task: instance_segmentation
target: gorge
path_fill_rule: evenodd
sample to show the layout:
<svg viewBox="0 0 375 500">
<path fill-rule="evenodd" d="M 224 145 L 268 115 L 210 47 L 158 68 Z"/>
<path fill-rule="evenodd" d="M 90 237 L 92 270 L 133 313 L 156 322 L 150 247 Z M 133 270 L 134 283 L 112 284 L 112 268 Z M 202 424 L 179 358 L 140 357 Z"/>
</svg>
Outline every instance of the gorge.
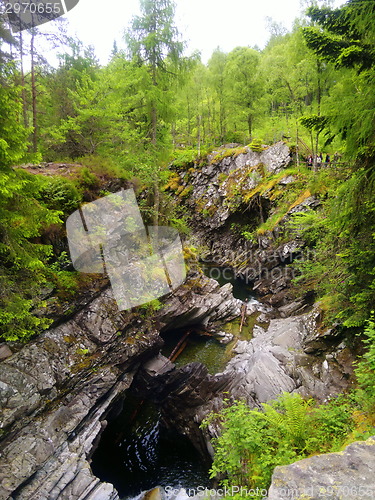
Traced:
<svg viewBox="0 0 375 500">
<path fill-rule="evenodd" d="M 191 475 L 208 484 L 207 471 L 213 452 L 211 441 L 220 431 L 215 425 L 202 429 L 199 424 L 213 411 L 219 411 L 227 397 L 244 400 L 255 409 L 286 391 L 323 401 L 347 389 L 353 383 L 353 364 L 356 352 L 335 327 L 327 328 L 322 322 L 323 312 L 311 293 L 293 294 L 291 284 L 295 271 L 291 264 L 304 253 L 304 243 L 296 231 L 286 231 L 286 223 L 291 214 L 318 207 L 319 199 L 299 186 L 298 173 L 291 173 L 288 167 L 291 160 L 290 149 L 283 143 L 278 143 L 257 153 L 245 148 L 226 147 L 208 157 L 206 165 L 177 170 L 166 188 L 176 192 L 176 197 L 189 187 L 188 195 L 178 199 L 190 210 L 193 230 L 187 242 L 189 272 L 184 284 L 162 300 L 160 306 L 118 311 L 105 278 L 80 296 L 72 311 L 56 320 L 52 327 L 24 346 L 10 343 L 2 345 L 0 368 L 1 412 L 0 499 L 115 500 L 119 498 L 114 485 L 95 476 L 101 437 L 126 407 L 133 396 L 156 406 L 164 432 L 180 435 L 194 446 Z M 226 352 L 222 363 L 208 368 L 198 361 L 176 366 L 161 353 L 164 337 L 182 329 L 208 334 L 217 359 L 219 352 Z M 256 226 L 270 218 L 276 206 L 271 193 L 275 189 L 293 194 L 274 229 L 268 230 L 255 241 L 250 241 L 238 234 L 239 221 L 245 221 L 244 227 Z M 196 246 L 210 269 L 232 281 L 236 275 L 245 290 L 245 302 L 233 296 L 233 284 L 220 284 L 203 273 L 195 251 Z M 161 480 L 157 484 L 130 485 L 129 491 L 134 495 L 158 485 Z M 252 333 L 249 338 L 239 333 L 241 316 Z M 145 443 L 154 435 L 159 424 L 149 424 L 151 428 Z M 218 345 L 220 341 L 231 342 L 225 347 Z M 258 300 L 249 300 L 250 294 Z"/>
</svg>

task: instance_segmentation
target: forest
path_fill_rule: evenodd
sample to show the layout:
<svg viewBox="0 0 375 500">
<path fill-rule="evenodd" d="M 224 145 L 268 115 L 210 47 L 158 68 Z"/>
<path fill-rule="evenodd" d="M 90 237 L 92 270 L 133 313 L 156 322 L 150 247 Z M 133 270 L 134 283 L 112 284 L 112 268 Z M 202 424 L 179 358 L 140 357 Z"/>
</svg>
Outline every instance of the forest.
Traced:
<svg viewBox="0 0 375 500">
<path fill-rule="evenodd" d="M 47 227 L 61 224 L 68 213 L 80 203 L 85 184 L 95 183 L 95 173 L 109 171 L 125 179 L 137 179 L 138 184 L 156 195 L 147 210 L 150 217 L 172 218 L 176 224 L 184 224 L 184 216 L 176 212 L 170 216 L 168 194 L 161 191 L 171 174 L 168 165 L 187 163 L 222 144 L 271 144 L 279 140 L 286 140 L 298 154 L 296 160 L 305 166 L 308 154 L 328 153 L 350 169 L 345 181 L 330 187 L 323 210 L 300 221 L 312 245 L 317 247 L 318 259 L 306 266 L 306 280 L 320 275 L 319 294 L 329 297 L 334 315 L 346 326 L 361 326 L 369 316 L 374 298 L 373 182 L 374 134 L 374 29 L 372 25 L 374 2 L 353 0 L 340 9 L 310 6 L 304 19 L 296 19 L 293 31 L 287 34 L 275 23 L 270 24 L 270 39 L 265 49 L 237 47 L 227 54 L 216 48 L 207 64 L 202 63 L 198 54 L 184 57 L 184 45 L 174 24 L 174 7 L 170 1 L 142 2 L 143 15 L 133 19 L 124 36 L 127 49 L 119 50 L 115 42 L 110 62 L 104 66 L 99 65 L 92 48 L 83 46 L 78 39 L 65 39 L 57 68 L 49 67 L 38 48 L 42 36 L 36 28 L 13 36 L 3 21 L 1 29 L 1 201 L 0 212 L 1 234 L 1 332 L 9 339 L 28 337 L 45 321 L 28 313 L 35 305 L 35 288 L 58 282 L 64 287 L 75 287 L 74 278 L 60 268 L 50 245 L 40 244 L 40 236 Z M 42 162 L 76 162 L 84 165 L 76 182 L 60 178 L 40 179 L 12 166 Z M 31 63 L 29 68 L 25 66 L 26 55 Z"/>
<path fill-rule="evenodd" d="M 141 11 L 124 30 L 122 48 L 115 41 L 109 63 L 100 65 L 92 47 L 85 47 L 80 40 L 66 36 L 57 26 L 53 39 L 60 59 L 57 68 L 49 65 L 43 55 L 47 36 L 36 28 L 13 34 L 3 18 L 0 25 L 0 336 L 3 342 L 27 343 L 54 322 L 44 311 L 52 289 L 61 305 L 73 300 L 80 288 L 90 286 L 87 278 L 72 270 L 67 253 L 59 244 L 67 217 L 83 203 L 107 193 L 100 180 L 116 178 L 135 187 L 145 220 L 175 226 L 185 238 L 189 236 L 191 220 L 171 188 L 176 168 L 187 168 L 206 161 L 207 155 L 222 145 L 234 148 L 249 145 L 254 151 L 283 140 L 293 152 L 293 166 L 320 201 L 320 209 L 295 214 L 293 222 L 315 257 L 300 263 L 296 287 L 303 291 L 312 291 L 324 310 L 326 324 L 335 326 L 350 339 L 363 338 L 364 360 L 357 375 L 371 413 L 375 403 L 375 336 L 374 317 L 375 289 L 375 0 L 351 0 L 335 10 L 328 2 L 311 2 L 303 17 L 296 19 L 290 33 L 272 20 L 269 24 L 270 37 L 266 47 L 236 47 L 226 54 L 218 47 L 204 64 L 198 52 L 186 56 L 185 45 L 174 23 L 174 3 L 170 0 L 140 0 Z M 32 164 L 47 170 L 53 165 L 77 165 L 71 177 L 30 174 Z M 243 227 L 242 237 L 254 241 L 258 235 Z M 317 168 L 316 157 L 322 153 L 324 168 Z M 253 426 L 257 434 L 264 425 L 257 421 Z M 335 426 L 340 409 L 333 408 Z M 229 466 L 217 463 L 215 471 Z M 240 406 L 240 418 L 248 411 Z"/>
</svg>

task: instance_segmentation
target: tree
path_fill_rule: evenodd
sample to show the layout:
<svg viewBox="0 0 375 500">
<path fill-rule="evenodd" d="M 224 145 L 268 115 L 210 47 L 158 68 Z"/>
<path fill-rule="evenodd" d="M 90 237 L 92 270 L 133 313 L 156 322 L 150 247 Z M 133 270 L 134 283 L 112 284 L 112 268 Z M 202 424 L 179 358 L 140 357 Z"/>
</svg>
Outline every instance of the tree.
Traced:
<svg viewBox="0 0 375 500">
<path fill-rule="evenodd" d="M 215 94 L 215 101 L 217 102 L 218 110 L 218 121 L 217 119 L 220 142 L 224 143 L 227 129 L 227 83 L 225 77 L 225 69 L 227 61 L 227 54 L 221 51 L 219 47 L 213 51 L 213 54 L 208 62 L 208 66 L 210 82 Z"/>
<path fill-rule="evenodd" d="M 70 38 L 68 42 L 68 50 L 59 56 L 60 64 L 57 69 L 50 69 L 39 82 L 40 86 L 44 85 L 44 91 L 40 99 L 40 103 L 44 111 L 39 120 L 41 132 L 40 134 L 44 151 L 48 148 L 48 154 L 53 158 L 57 155 L 76 158 L 88 153 L 92 147 L 87 145 L 91 138 L 89 135 L 83 136 L 76 126 L 79 116 L 89 104 L 88 95 L 85 100 L 87 104 L 80 109 L 78 93 L 84 94 L 84 87 L 88 85 L 88 81 L 96 82 L 99 72 L 99 65 L 92 46 L 85 47 L 78 39 Z M 96 105 L 94 100 L 92 106 Z"/>
<path fill-rule="evenodd" d="M 150 136 L 152 144 L 156 146 L 157 138 L 158 113 L 161 107 L 167 104 L 163 97 L 164 83 L 170 84 L 170 78 L 165 82 L 165 77 L 174 77 L 183 49 L 183 44 L 179 39 L 178 31 L 174 24 L 175 4 L 170 0 L 141 0 L 140 4 L 142 15 L 133 17 L 130 28 L 126 33 L 125 37 L 132 57 L 139 65 L 146 65 L 150 73 L 152 89 L 149 93 L 150 105 Z"/>
<path fill-rule="evenodd" d="M 158 184 L 160 180 L 160 163 L 159 154 L 156 149 L 157 144 L 163 137 L 163 127 L 160 120 L 165 119 L 166 123 L 171 123 L 171 88 L 180 64 L 180 60 L 183 50 L 183 44 L 179 39 L 179 34 L 174 22 L 175 4 L 170 0 L 140 0 L 141 15 L 133 18 L 130 29 L 126 33 L 125 37 L 132 58 L 139 66 L 146 65 L 150 78 L 150 84 L 145 93 L 146 101 L 150 115 L 150 138 L 153 151 L 154 161 L 157 165 L 156 169 L 152 169 L 154 189 L 154 226 L 157 226 L 160 197 Z M 164 145 L 161 150 L 163 156 Z"/>
<path fill-rule="evenodd" d="M 375 155 L 374 146 L 375 142 L 373 133 L 375 122 L 373 110 L 375 106 L 375 76 L 374 72 L 375 62 L 375 51 L 374 47 L 375 31 L 373 20 L 375 13 L 375 2 L 371 0 L 365 1 L 351 0 L 341 8 L 335 9 L 311 7 L 308 11 L 308 15 L 318 25 L 304 28 L 303 33 L 308 47 L 318 55 L 321 60 L 327 61 L 332 64 L 338 69 L 347 70 L 334 87 L 331 93 L 332 97 L 328 107 L 330 114 L 327 125 L 330 130 L 346 139 L 348 153 L 353 156 L 358 155 L 358 145 L 361 153 Z"/>
<path fill-rule="evenodd" d="M 225 70 L 226 78 L 231 81 L 229 96 L 229 100 L 236 109 L 236 114 L 246 120 L 248 137 L 251 141 L 253 130 L 257 100 L 261 93 L 261 87 L 259 79 L 258 69 L 260 60 L 260 53 L 255 50 L 248 47 L 237 47 L 228 54 L 227 62 Z M 232 122 L 235 130 L 237 128 L 236 119 L 232 117 Z"/>
</svg>

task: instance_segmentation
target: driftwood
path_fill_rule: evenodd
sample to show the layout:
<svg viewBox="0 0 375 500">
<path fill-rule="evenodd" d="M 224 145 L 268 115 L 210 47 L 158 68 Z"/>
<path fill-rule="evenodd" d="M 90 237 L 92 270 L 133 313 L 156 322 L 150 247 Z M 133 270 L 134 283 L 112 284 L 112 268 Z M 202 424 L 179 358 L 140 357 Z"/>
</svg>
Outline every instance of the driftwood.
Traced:
<svg viewBox="0 0 375 500">
<path fill-rule="evenodd" d="M 244 303 L 241 308 L 241 321 L 239 331 L 240 335 L 241 334 L 243 326 L 245 319 L 246 308 L 246 304 Z"/>
<path fill-rule="evenodd" d="M 186 340 L 189 335 L 191 332 L 191 330 L 188 330 L 180 340 L 177 344 L 168 358 L 169 360 L 173 362 L 183 350 L 186 346 L 187 342 Z M 181 344 L 185 344 L 184 345 L 182 349 L 179 348 L 183 345 Z"/>
</svg>

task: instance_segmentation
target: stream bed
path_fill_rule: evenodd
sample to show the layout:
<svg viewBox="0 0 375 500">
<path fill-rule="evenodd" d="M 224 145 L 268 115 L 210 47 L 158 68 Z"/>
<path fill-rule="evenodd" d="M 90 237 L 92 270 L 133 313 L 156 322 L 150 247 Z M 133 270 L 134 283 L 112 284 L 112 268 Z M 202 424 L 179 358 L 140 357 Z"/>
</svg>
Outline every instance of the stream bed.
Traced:
<svg viewBox="0 0 375 500">
<path fill-rule="evenodd" d="M 103 433 L 98 447 L 93 455 L 91 467 L 95 475 L 103 481 L 111 482 L 119 493 L 121 499 L 133 498 L 143 491 L 159 486 L 166 488 L 168 486 L 174 489 L 205 487 L 209 485 L 208 468 L 202 461 L 200 455 L 190 442 L 182 436 L 163 427 L 160 421 L 160 416 L 157 407 L 148 401 L 141 401 L 130 395 L 126 395 L 123 410 L 118 417 L 111 421 Z"/>
</svg>

